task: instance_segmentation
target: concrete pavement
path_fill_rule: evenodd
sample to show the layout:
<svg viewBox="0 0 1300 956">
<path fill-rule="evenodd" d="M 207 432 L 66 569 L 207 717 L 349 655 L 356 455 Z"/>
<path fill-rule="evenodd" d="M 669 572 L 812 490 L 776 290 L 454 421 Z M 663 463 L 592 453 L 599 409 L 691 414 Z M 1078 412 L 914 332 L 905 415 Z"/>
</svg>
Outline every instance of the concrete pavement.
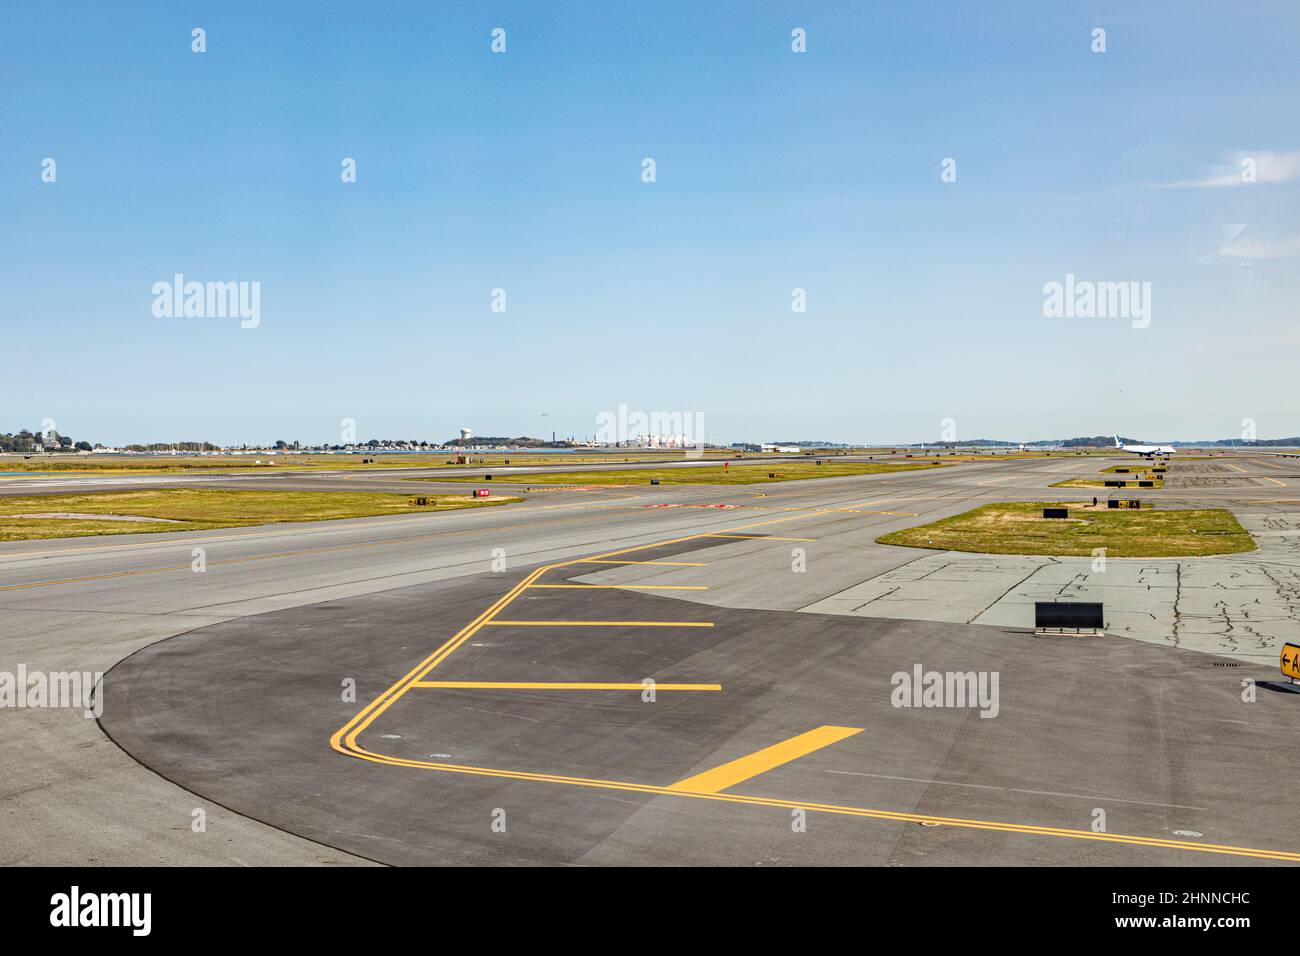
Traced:
<svg viewBox="0 0 1300 956">
<path fill-rule="evenodd" d="M 1046 486 L 1105 466 L 1095 458 L 989 461 L 929 471 L 753 486 L 669 486 L 540 493 L 507 508 L 223 531 L 17 543 L 0 546 L 1 668 L 106 670 L 103 727 L 154 774 L 106 740 L 94 722 L 62 710 L 2 711 L 6 862 L 675 862 L 955 862 L 971 858 L 1009 862 L 1218 862 L 1254 859 L 1153 844 L 1036 834 L 1034 828 L 1090 830 L 1077 800 L 1149 808 L 1126 818 L 1138 840 L 1214 842 L 1287 853 L 1300 847 L 1300 833 L 1264 828 L 1256 767 L 1280 790 L 1295 782 L 1264 753 L 1269 733 L 1286 731 L 1297 700 L 1260 690 L 1262 707 L 1240 703 L 1239 676 L 1276 676 L 1266 658 L 1227 669 L 1188 649 L 1114 638 L 1045 648 L 1004 617 L 994 625 L 938 624 L 816 613 L 821 605 L 916 561 L 948 560 L 938 553 L 874 545 L 875 536 L 994 500 L 1078 500 L 1092 495 Z M 714 628 L 484 627 L 453 652 L 459 677 L 492 654 L 491 682 L 722 683 L 724 690 L 663 691 L 654 705 L 623 689 L 412 688 L 377 721 L 356 739 L 387 757 L 632 783 L 632 791 L 359 760 L 329 747 L 329 736 L 538 566 L 679 538 L 670 564 L 579 565 L 562 571 L 564 588 L 522 592 L 511 609 L 597 599 L 615 622 L 624 613 L 712 621 Z M 888 675 L 917 663 L 1002 673 L 1004 705 L 999 718 L 889 706 Z M 1141 492 L 1166 501 L 1223 502 L 1288 545 L 1296 496 L 1284 466 L 1239 461 L 1249 482 Z M 709 766 L 828 725 L 862 731 L 708 798 L 658 792 Z M 853 813 L 823 811 L 795 844 L 786 800 L 849 807 Z M 1082 740 L 1104 739 L 1108 748 L 1062 759 L 1046 713 Z M 940 836 L 894 814 L 994 822 L 1000 829 L 946 823 Z M 982 601 L 950 585 L 916 607 Z M 590 583 L 705 588 L 709 590 L 569 590 Z M 508 841 L 483 826 L 483 807 L 506 810 Z M 943 716 L 947 745 L 916 749 Z M 691 537 L 779 519 L 734 538 Z M 191 832 L 193 809 L 208 808 L 207 833 Z M 1207 742 L 1169 731 L 1194 719 Z M 340 699 L 341 681 L 357 680 L 356 702 Z M 207 571 L 191 571 L 193 548 L 205 549 Z M 587 613 L 582 603 L 554 605 L 557 614 Z"/>
</svg>

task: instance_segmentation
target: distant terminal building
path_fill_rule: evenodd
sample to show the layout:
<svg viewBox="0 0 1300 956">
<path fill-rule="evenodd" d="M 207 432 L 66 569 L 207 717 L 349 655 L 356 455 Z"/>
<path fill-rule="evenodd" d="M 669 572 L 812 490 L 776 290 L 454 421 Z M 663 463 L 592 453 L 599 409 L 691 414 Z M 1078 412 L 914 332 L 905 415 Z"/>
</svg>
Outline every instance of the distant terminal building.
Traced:
<svg viewBox="0 0 1300 956">
<path fill-rule="evenodd" d="M 798 453 L 802 450 L 800 446 L 782 445 L 771 443 L 759 443 L 738 442 L 730 444 L 732 449 L 745 452 L 758 453 Z"/>
</svg>

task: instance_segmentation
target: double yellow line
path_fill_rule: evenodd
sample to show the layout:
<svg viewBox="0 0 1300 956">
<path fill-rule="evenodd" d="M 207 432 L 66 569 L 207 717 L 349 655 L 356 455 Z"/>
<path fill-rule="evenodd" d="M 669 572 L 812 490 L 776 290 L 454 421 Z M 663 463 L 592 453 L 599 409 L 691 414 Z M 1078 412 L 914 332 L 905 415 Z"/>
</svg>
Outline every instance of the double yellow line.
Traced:
<svg viewBox="0 0 1300 956">
<path fill-rule="evenodd" d="M 352 756 L 378 763 L 453 773 L 601 789 L 792 810 L 796 809 L 846 816 L 910 823 L 926 824 L 1027 835 L 1086 840 L 1108 843 L 1199 852 L 1289 862 L 1300 862 L 1300 853 L 1228 845 L 1210 844 L 1124 834 L 1097 833 L 1085 830 L 947 817 L 725 793 L 682 790 L 667 787 L 593 778 L 583 778 L 411 760 L 370 753 L 359 747 L 344 752 Z"/>
<path fill-rule="evenodd" d="M 331 736 L 330 743 L 335 750 L 353 756 L 385 762 L 384 756 L 370 754 L 357 744 L 357 737 L 409 690 L 486 625 L 492 623 L 495 616 L 550 570 L 588 563 L 680 564 L 699 567 L 699 562 L 626 562 L 617 560 L 620 556 L 694 540 L 715 537 L 715 532 L 704 532 L 600 554 L 595 557 L 574 559 L 543 566 L 532 571 L 483 612 L 376 698 L 350 721 Z M 733 532 L 807 517 L 802 514 L 751 523 L 727 530 Z M 624 622 L 604 622 L 616 625 Z M 434 768 L 444 765 L 430 764 Z"/>
<path fill-rule="evenodd" d="M 549 570 L 585 563 L 660 563 L 664 562 L 624 562 L 611 560 L 621 555 L 696 539 L 716 537 L 716 533 L 702 533 L 607 553 L 594 558 L 572 560 L 537 568 L 363 709 L 359 714 L 332 735 L 330 743 L 334 750 L 355 758 L 383 764 L 443 772 L 692 799 L 769 808 L 794 809 L 854 817 L 1108 843 L 1300 863 L 1300 853 L 1122 834 L 1098 833 L 1087 830 L 939 816 L 726 793 L 720 790 L 729 784 L 707 772 L 669 786 L 442 763 L 372 753 L 358 744 L 356 738 L 413 686 L 420 686 L 423 678 Z M 807 514 L 793 515 L 728 529 L 735 531 L 834 512 L 828 509 Z M 721 774 L 741 772 L 741 760 L 716 769 Z M 854 728 L 821 728 L 829 732 L 849 731 Z M 707 787 L 720 784 L 712 793 Z"/>
</svg>

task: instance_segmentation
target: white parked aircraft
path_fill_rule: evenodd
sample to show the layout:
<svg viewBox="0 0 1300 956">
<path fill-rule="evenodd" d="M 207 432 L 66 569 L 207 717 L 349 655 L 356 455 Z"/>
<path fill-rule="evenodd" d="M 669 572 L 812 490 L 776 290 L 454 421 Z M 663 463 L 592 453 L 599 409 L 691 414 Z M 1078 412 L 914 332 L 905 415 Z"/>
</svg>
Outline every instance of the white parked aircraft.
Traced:
<svg viewBox="0 0 1300 956">
<path fill-rule="evenodd" d="M 1115 448 L 1122 451 L 1137 454 L 1146 457 L 1152 457 L 1156 455 L 1170 455 L 1175 454 L 1176 448 L 1166 445 L 1131 445 L 1121 444 L 1119 437 L 1115 435 Z"/>
</svg>

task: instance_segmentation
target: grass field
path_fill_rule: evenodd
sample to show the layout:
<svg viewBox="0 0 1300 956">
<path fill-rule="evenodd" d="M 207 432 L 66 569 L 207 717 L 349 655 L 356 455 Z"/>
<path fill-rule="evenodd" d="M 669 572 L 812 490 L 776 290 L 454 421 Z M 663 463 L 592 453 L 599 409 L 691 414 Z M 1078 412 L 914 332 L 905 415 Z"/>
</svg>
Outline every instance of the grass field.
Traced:
<svg viewBox="0 0 1300 956">
<path fill-rule="evenodd" d="M 411 495 L 374 493 L 331 493 L 209 489 L 171 489 L 156 491 L 129 491 L 0 498 L 0 541 L 138 533 L 202 530 L 297 521 L 313 521 L 418 512 L 430 513 L 504 504 L 519 499 L 510 497 L 476 499 L 460 495 L 429 495 L 435 506 L 413 506 Z M 96 518 L 26 518 L 18 516 L 53 513 L 157 518 L 165 521 L 138 521 Z"/>
<path fill-rule="evenodd" d="M 992 503 L 943 520 L 879 537 L 879 543 L 934 549 L 984 553 L 1065 556 L 1092 556 L 1093 549 L 1105 548 L 1108 557 L 1164 557 L 1201 556 L 1254 551 L 1255 541 L 1230 512 L 1222 509 L 1168 511 L 1095 509 L 1082 503 Z M 1041 516 L 1043 507 L 1066 507 L 1071 511 L 1069 519 L 1046 519 Z"/>
<path fill-rule="evenodd" d="M 962 459 L 942 459 L 942 464 L 936 464 L 934 459 L 906 460 L 896 465 L 886 462 L 830 462 L 820 465 L 797 459 L 786 462 L 770 462 L 759 464 L 733 464 L 726 468 L 716 466 L 612 471 L 579 471 L 536 474 L 497 474 L 492 480 L 494 484 L 509 483 L 543 487 L 547 485 L 646 485 L 654 478 L 665 484 L 744 484 L 765 483 L 812 478 L 824 478 L 897 472 L 940 467 Z M 470 481 L 481 484 L 483 474 L 476 471 L 474 475 L 434 477 L 422 480 L 437 481 Z"/>
</svg>

